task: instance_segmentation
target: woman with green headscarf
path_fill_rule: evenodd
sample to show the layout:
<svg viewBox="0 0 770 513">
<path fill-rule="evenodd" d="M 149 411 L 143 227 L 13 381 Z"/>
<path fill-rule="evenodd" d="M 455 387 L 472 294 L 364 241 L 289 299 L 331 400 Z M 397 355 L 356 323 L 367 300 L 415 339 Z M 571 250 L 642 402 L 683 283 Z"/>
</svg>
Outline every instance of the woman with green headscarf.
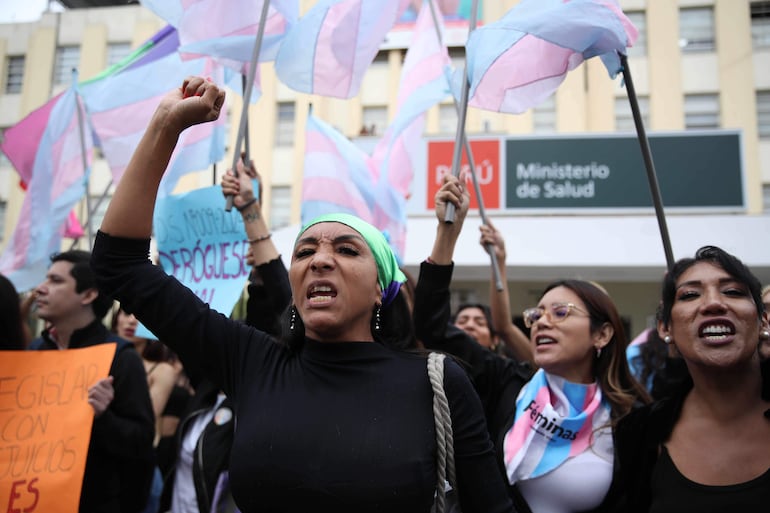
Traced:
<svg viewBox="0 0 770 513">
<path fill-rule="evenodd" d="M 234 498 L 242 512 L 429 512 L 437 483 L 437 448 L 432 393 L 425 356 L 414 351 L 411 317 L 399 289 L 404 277 L 382 234 L 364 221 L 349 215 L 326 215 L 304 226 L 296 241 L 288 274 L 294 299 L 285 319 L 284 343 L 212 310 L 190 291 L 147 260 L 155 192 L 182 129 L 217 118 L 225 96 L 214 84 L 194 76 L 162 100 L 122 179 L 108 209 L 94 247 L 92 264 L 104 292 L 112 295 L 179 355 L 186 368 L 204 374 L 232 399 L 237 421 L 229 475 Z M 495 462 L 480 403 L 466 375 L 455 362 L 446 361 L 443 386 L 449 403 L 454 434 L 454 455 L 460 503 L 465 513 L 513 511 Z M 251 200 L 245 187 L 232 200 L 244 217 L 248 237 L 255 248 L 270 243 L 263 222 L 249 222 Z"/>
</svg>

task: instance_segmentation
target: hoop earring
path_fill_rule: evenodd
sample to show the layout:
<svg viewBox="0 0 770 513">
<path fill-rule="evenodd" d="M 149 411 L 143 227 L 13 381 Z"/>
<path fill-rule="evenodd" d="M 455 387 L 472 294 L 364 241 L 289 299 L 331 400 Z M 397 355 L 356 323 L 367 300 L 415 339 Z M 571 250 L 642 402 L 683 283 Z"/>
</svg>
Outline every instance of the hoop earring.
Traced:
<svg viewBox="0 0 770 513">
<path fill-rule="evenodd" d="M 294 332 L 296 328 L 296 322 L 297 312 L 296 308 L 293 304 L 291 307 L 290 320 L 290 324 L 289 328 L 291 332 Z"/>
<path fill-rule="evenodd" d="M 377 304 L 379 305 L 376 305 L 375 313 L 374 330 L 378 333 L 381 329 L 381 305 Z"/>
<path fill-rule="evenodd" d="M 668 345 L 670 345 L 673 341 L 670 335 L 665 335 L 663 338 L 664 343 L 665 343 Z"/>
</svg>

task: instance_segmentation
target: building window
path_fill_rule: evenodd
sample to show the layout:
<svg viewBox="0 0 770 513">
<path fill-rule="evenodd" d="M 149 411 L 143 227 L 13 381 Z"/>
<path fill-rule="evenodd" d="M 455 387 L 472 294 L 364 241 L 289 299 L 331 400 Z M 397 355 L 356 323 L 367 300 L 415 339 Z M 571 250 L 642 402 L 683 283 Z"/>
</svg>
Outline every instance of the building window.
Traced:
<svg viewBox="0 0 770 513">
<path fill-rule="evenodd" d="M 131 54 L 131 47 L 130 43 L 109 43 L 107 47 L 107 67 L 109 67 L 119 63 L 129 55 Z"/>
<path fill-rule="evenodd" d="M 713 51 L 715 48 L 715 39 L 714 16 L 713 9 L 709 7 L 701 8 L 688 8 L 680 10 L 679 25 L 680 38 L 679 43 L 683 52 L 694 52 Z"/>
<path fill-rule="evenodd" d="M 444 134 L 451 134 L 456 135 L 458 122 L 458 118 L 457 109 L 454 103 L 449 103 L 447 104 L 440 104 L 439 109 L 438 132 Z"/>
<path fill-rule="evenodd" d="M 628 56 L 644 56 L 647 52 L 647 39 L 646 16 L 643 11 L 632 11 L 625 14 L 628 18 L 638 30 L 638 37 L 633 46 L 628 48 Z"/>
<path fill-rule="evenodd" d="M 763 1 L 759 2 L 752 2 L 750 7 L 751 11 L 751 23 L 752 41 L 754 49 L 765 48 L 770 48 L 770 1 Z"/>
<path fill-rule="evenodd" d="M 76 46 L 64 46 L 57 48 L 56 52 L 54 70 L 54 85 L 60 85 L 64 84 L 68 85 L 72 83 L 72 70 L 77 68 L 79 64 L 80 49 Z"/>
<path fill-rule="evenodd" d="M 533 132 L 539 133 L 556 132 L 556 106 L 555 97 L 551 96 L 540 104 L 532 109 L 533 119 Z"/>
<path fill-rule="evenodd" d="M 451 47 L 447 49 L 451 63 L 452 68 L 456 70 L 463 70 L 465 63 L 465 47 Z"/>
<path fill-rule="evenodd" d="M 277 121 L 275 141 L 275 146 L 292 146 L 294 141 L 295 102 L 279 102 L 277 105 Z"/>
<path fill-rule="evenodd" d="M 387 128 L 387 107 L 381 106 L 370 106 L 368 107 L 364 107 L 362 113 L 362 127 L 360 131 L 360 135 L 377 136 L 382 136 Z"/>
<path fill-rule="evenodd" d="M 759 138 L 766 139 L 770 138 L 770 91 L 759 91 L 756 96 L 758 128 Z"/>
<path fill-rule="evenodd" d="M 714 129 L 720 127 L 720 119 L 719 96 L 716 94 L 696 94 L 692 95 L 686 95 L 684 101 L 685 129 Z"/>
<path fill-rule="evenodd" d="M 274 230 L 284 227 L 289 226 L 291 213 L 291 186 L 275 186 L 271 188 L 270 215 L 270 228 Z"/>
<path fill-rule="evenodd" d="M 633 132 L 636 130 L 630 103 L 628 98 L 624 96 L 615 99 L 615 127 L 616 131 L 626 131 Z M 643 123 L 646 129 L 649 127 L 649 98 L 645 96 L 639 96 L 637 100 Z"/>
<path fill-rule="evenodd" d="M 21 93 L 25 63 L 25 56 L 9 56 L 7 59 L 7 64 L 5 88 L 5 94 L 16 94 Z"/>
<path fill-rule="evenodd" d="M 94 195 L 92 194 L 90 198 L 90 208 L 95 210 L 93 215 L 90 220 L 90 225 L 93 233 L 95 234 L 97 230 L 101 225 L 107 209 L 112 198 L 112 194 L 101 195 Z M 88 217 L 81 218 L 78 216 L 83 229 L 88 237 Z"/>
</svg>

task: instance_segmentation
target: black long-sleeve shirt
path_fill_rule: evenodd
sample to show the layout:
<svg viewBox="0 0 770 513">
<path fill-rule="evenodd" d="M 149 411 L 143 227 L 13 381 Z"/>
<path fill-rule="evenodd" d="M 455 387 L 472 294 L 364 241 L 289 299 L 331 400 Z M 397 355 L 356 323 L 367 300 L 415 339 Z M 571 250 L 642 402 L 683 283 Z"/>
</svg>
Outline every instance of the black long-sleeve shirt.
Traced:
<svg viewBox="0 0 770 513">
<path fill-rule="evenodd" d="M 264 333 L 213 311 L 180 283 L 147 260 L 149 241 L 115 238 L 99 232 L 91 261 L 102 289 L 112 295 L 184 359 L 205 369 L 207 376 L 233 400 L 237 421 L 230 471 L 233 494 L 242 512 L 280 512 L 320 511 L 351 512 L 429 512 L 436 484 L 436 448 L 431 390 L 424 356 L 392 350 L 374 342 L 323 343 L 308 339 L 299 352 L 293 352 Z M 512 506 L 497 468 L 479 400 L 464 372 L 455 363 L 446 362 L 445 387 L 451 410 L 460 503 L 465 513 L 511 511 Z"/>
</svg>

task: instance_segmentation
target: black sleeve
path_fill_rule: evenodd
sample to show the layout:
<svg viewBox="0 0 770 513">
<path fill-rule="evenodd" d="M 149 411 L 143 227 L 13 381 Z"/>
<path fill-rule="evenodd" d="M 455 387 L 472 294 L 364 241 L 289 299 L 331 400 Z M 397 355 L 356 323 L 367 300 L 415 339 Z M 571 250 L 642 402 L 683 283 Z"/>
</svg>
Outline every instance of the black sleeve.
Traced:
<svg viewBox="0 0 770 513">
<path fill-rule="evenodd" d="M 457 492 L 462 511 L 467 512 L 511 512 L 513 508 L 503 476 L 498 469 L 493 445 L 490 439 L 481 404 L 467 376 L 457 364 L 447 359 L 445 363 L 445 372 L 444 385 L 451 412 L 457 482 Z"/>
<path fill-rule="evenodd" d="M 493 441 L 496 441 L 497 430 L 502 428 L 515 407 L 515 400 L 519 391 L 531 376 L 533 370 L 530 365 L 511 359 L 501 357 L 476 343 L 474 339 L 460 329 L 450 323 L 450 286 L 453 265 L 445 266 L 422 262 L 415 292 L 413 319 L 416 335 L 427 348 L 447 352 L 466 364 L 468 372 L 484 407 Z"/>
<path fill-rule="evenodd" d="M 114 237 L 99 231 L 94 244 L 91 262 L 100 290 L 118 300 L 127 311 L 132 313 L 165 344 L 175 351 L 193 374 L 206 376 L 236 402 L 240 383 L 255 371 L 260 371 L 265 362 L 283 349 L 268 335 L 211 309 L 190 290 L 149 260 L 149 239 L 134 239 Z"/>
<path fill-rule="evenodd" d="M 261 278 L 261 283 L 250 282 L 248 286 L 248 298 L 246 306 L 246 323 L 260 330 L 275 336 L 280 335 L 280 319 L 281 315 L 291 302 L 291 294 L 287 270 L 280 257 L 258 266 L 255 270 Z"/>
<path fill-rule="evenodd" d="M 92 434 L 92 442 L 99 450 L 116 458 L 127 460 L 145 457 L 149 448 L 151 452 L 154 433 L 154 415 L 150 398 L 146 375 L 142 362 L 136 351 L 130 347 L 119 351 L 113 361 L 109 374 L 113 377 L 114 399 L 102 415 L 94 419 Z"/>
</svg>

